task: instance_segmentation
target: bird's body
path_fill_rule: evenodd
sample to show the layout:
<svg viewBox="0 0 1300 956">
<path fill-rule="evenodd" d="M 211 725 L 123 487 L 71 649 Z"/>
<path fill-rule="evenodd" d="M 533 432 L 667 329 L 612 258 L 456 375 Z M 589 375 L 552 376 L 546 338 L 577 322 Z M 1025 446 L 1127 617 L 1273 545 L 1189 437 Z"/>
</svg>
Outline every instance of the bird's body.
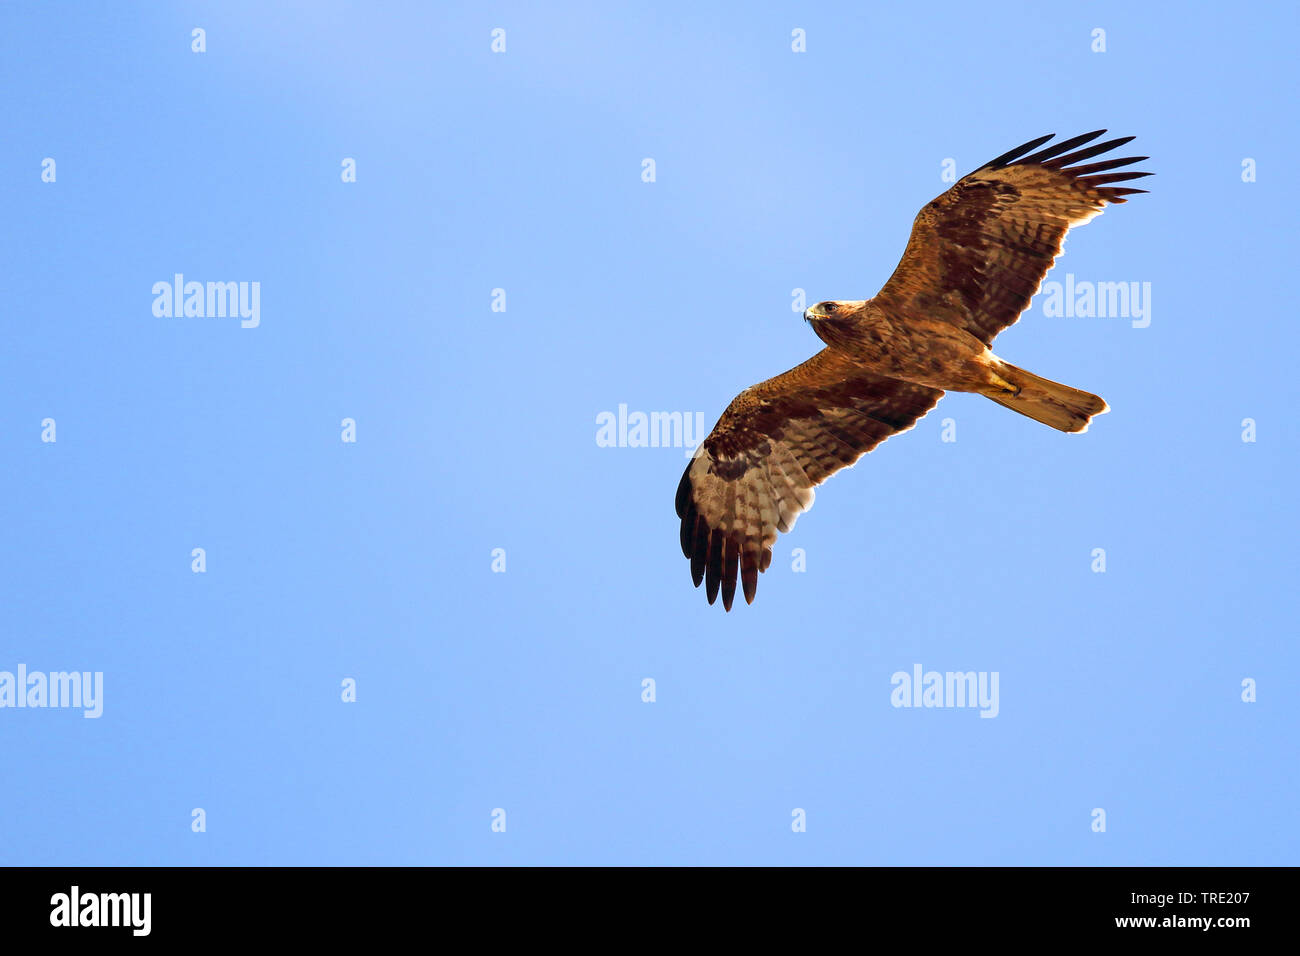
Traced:
<svg viewBox="0 0 1300 956">
<path fill-rule="evenodd" d="M 871 300 L 858 302 L 824 303 L 822 307 L 835 306 L 834 314 L 814 313 L 810 318 L 815 332 L 827 345 L 849 355 L 861 366 L 891 377 L 947 390 L 975 391 L 991 382 L 987 357 L 993 354 L 975 336 L 956 325 L 924 315 L 900 314 Z"/>
<path fill-rule="evenodd" d="M 896 433 L 908 429 L 948 391 L 973 392 L 1063 432 L 1079 432 L 1108 407 L 1099 396 L 1039 377 L 996 357 L 990 347 L 995 335 L 1020 317 L 1061 249 L 1066 231 L 1139 190 L 1108 185 L 1148 174 L 1128 171 L 1098 175 L 1147 157 L 1128 157 L 1082 166 L 1071 166 L 1131 140 L 1127 138 L 1078 149 L 1105 130 L 1074 138 L 1026 156 L 1052 137 L 1043 137 L 995 159 L 959 181 L 918 213 L 903 260 L 874 299 L 820 302 L 804 314 L 827 347 L 797 368 L 744 391 L 733 401 L 697 451 L 677 490 L 676 509 L 681 520 L 681 541 L 696 587 L 705 581 L 710 604 L 720 592 L 729 611 L 738 580 L 752 603 L 758 574 L 770 564 L 772 543 L 813 503 L 813 487 Z"/>
<path fill-rule="evenodd" d="M 980 394 L 1063 432 L 1086 431 L 1090 418 L 1107 410 L 1106 403 L 1095 395 L 1042 379 L 999 358 L 973 334 L 950 321 L 937 320 L 869 300 L 861 303 L 834 303 L 838 308 L 833 318 L 813 318 L 813 325 L 820 338 L 833 348 L 851 357 L 858 365 L 890 377 L 946 391 L 960 391 Z"/>
</svg>

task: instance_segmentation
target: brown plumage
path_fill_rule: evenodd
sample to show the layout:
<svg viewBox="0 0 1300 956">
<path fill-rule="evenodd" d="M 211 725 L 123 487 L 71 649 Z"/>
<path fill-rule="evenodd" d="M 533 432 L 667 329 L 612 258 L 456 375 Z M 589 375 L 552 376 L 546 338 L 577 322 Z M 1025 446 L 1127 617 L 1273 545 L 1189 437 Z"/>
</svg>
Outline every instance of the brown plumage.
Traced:
<svg viewBox="0 0 1300 956">
<path fill-rule="evenodd" d="M 1099 397 L 1037 376 L 999 359 L 988 349 L 997 333 L 1018 320 L 1059 254 L 1069 227 L 1089 221 L 1105 207 L 1141 190 L 1110 185 L 1151 174 L 1120 169 L 1148 157 L 1130 157 L 1074 166 L 1132 140 L 1128 137 L 1081 148 L 1106 132 L 1102 129 L 1032 152 L 1053 137 L 1044 136 L 996 158 L 958 181 L 919 212 L 901 262 L 875 299 L 819 302 L 804 314 L 827 347 L 802 365 L 740 393 L 730 404 L 685 471 L 675 497 L 682 545 L 696 587 L 704 581 L 710 605 L 721 592 L 725 609 L 731 610 L 738 579 L 748 604 L 753 602 L 758 574 L 769 566 L 777 533 L 791 530 L 798 515 L 812 506 L 814 487 L 894 434 L 908 429 L 934 406 L 946 390 L 971 391 L 1063 432 L 1080 432 L 1107 407 Z"/>
</svg>

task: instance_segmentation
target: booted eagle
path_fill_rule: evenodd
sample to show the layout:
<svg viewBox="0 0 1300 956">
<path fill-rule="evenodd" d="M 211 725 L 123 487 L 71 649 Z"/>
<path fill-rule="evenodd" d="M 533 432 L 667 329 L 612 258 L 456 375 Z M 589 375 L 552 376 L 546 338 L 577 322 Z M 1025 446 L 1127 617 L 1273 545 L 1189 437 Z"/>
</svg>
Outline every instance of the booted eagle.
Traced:
<svg viewBox="0 0 1300 956">
<path fill-rule="evenodd" d="M 978 393 L 1009 409 L 1064 432 L 1082 432 L 1108 405 L 1096 395 L 1038 377 L 995 356 L 989 349 L 996 335 L 1019 319 L 1059 254 L 1069 227 L 1088 222 L 1107 205 L 1144 190 L 1110 185 L 1151 174 L 1120 169 L 1149 157 L 1128 157 L 1076 165 L 1133 140 L 1130 136 L 1083 147 L 1106 132 L 1101 129 L 1037 150 L 1055 135 L 1043 136 L 1000 156 L 964 177 L 918 213 L 900 265 L 873 299 L 819 302 L 803 314 L 826 348 L 796 368 L 745 390 L 731 402 L 688 466 L 675 495 L 681 542 L 696 588 L 704 581 L 710 605 L 720 593 L 729 612 L 739 577 L 747 604 L 754 600 L 758 574 L 769 566 L 778 532 L 788 532 L 814 501 L 814 487 L 894 434 L 911 428 L 949 390 Z"/>
</svg>

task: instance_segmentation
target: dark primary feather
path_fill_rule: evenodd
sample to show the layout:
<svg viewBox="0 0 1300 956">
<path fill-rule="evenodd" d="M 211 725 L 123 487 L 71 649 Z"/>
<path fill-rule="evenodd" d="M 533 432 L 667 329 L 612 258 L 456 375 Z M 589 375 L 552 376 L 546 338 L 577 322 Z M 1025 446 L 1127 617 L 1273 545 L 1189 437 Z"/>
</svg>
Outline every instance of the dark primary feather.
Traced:
<svg viewBox="0 0 1300 956">
<path fill-rule="evenodd" d="M 1061 169 L 1111 150 L 1136 138 L 1129 136 L 1106 141 L 1064 156 L 1059 155 L 1105 134 L 1105 129 L 1084 134 L 1058 143 L 1031 155 L 1024 155 L 1053 138 L 1055 134 L 1049 134 L 1031 141 L 988 162 L 975 171 L 1001 169 L 1016 165 L 1041 165 L 1046 168 Z M 1075 167 L 1068 172 L 1076 178 L 1092 173 L 1123 166 L 1149 158 L 1149 156 L 1114 159 L 1084 167 Z M 1137 173 L 1127 178 L 1138 178 L 1152 173 Z"/>
<path fill-rule="evenodd" d="M 1074 148 L 1092 140 L 1105 133 L 1105 130 L 1098 130 L 1071 138 L 1049 146 L 1040 151 L 1016 161 L 1016 165 L 1042 163 Z M 1103 147 L 1092 147 L 1101 151 Z"/>
<path fill-rule="evenodd" d="M 1055 134 L 1047 134 L 1022 145 L 995 158 L 980 168 L 999 168 L 1024 155 L 1044 143 L 1052 139 Z"/>
</svg>

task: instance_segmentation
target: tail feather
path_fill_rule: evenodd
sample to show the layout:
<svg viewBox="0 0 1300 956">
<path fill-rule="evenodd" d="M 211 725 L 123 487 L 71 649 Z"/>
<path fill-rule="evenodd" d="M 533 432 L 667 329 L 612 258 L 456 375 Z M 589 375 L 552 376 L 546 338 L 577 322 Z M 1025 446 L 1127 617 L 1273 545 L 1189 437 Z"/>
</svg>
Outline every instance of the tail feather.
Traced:
<svg viewBox="0 0 1300 956">
<path fill-rule="evenodd" d="M 1061 431 L 1075 433 L 1086 431 L 1092 417 L 1109 411 L 1106 402 L 1097 395 L 1043 378 L 1004 362 L 997 367 L 997 374 L 1018 389 L 1018 393 L 991 389 L 983 393 L 998 404 Z"/>
</svg>

